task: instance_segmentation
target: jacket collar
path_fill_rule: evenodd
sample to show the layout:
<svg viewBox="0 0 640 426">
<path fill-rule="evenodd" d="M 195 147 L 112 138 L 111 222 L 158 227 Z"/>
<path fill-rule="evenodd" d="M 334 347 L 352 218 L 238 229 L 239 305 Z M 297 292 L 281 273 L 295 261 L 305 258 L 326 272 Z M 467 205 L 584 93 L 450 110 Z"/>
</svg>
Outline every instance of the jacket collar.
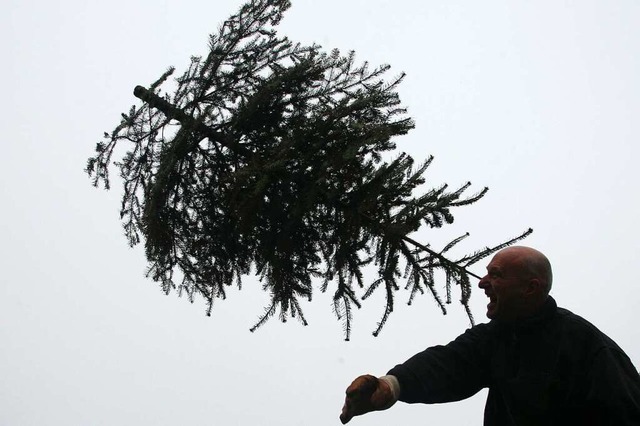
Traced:
<svg viewBox="0 0 640 426">
<path fill-rule="evenodd" d="M 540 325 L 551 319 L 557 313 L 557 304 L 553 297 L 548 296 L 545 302 L 539 310 L 532 316 L 513 322 L 505 322 L 497 320 L 492 320 L 491 322 L 496 324 L 499 328 L 512 330 L 516 331 L 530 329 Z"/>
</svg>

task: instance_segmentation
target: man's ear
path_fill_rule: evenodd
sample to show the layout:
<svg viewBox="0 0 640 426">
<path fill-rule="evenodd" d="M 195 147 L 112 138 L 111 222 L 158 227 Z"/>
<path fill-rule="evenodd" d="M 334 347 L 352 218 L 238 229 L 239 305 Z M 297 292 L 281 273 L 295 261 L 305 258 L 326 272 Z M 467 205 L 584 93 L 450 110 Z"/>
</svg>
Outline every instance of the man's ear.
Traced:
<svg viewBox="0 0 640 426">
<path fill-rule="evenodd" d="M 537 294 L 544 291 L 543 286 L 544 288 L 543 284 L 540 279 L 537 278 L 533 278 L 529 280 L 529 281 L 525 291 L 527 295 L 532 295 Z"/>
</svg>

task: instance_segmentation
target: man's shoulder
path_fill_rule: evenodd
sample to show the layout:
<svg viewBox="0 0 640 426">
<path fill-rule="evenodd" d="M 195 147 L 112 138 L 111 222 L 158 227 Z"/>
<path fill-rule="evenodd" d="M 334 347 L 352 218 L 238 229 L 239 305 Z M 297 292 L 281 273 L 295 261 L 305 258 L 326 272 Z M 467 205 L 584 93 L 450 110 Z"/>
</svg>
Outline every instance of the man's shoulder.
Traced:
<svg viewBox="0 0 640 426">
<path fill-rule="evenodd" d="M 572 331 L 583 333 L 598 335 L 603 334 L 598 328 L 585 318 L 563 307 L 557 307 L 556 320 Z"/>
<path fill-rule="evenodd" d="M 586 345 L 593 351 L 597 351 L 603 348 L 608 348 L 616 350 L 621 350 L 616 343 L 592 323 L 581 316 L 576 314 L 565 308 L 558 307 L 555 319 L 555 326 L 561 328 L 563 337 L 575 344 L 581 343 L 581 346 Z"/>
<path fill-rule="evenodd" d="M 492 320 L 491 322 L 483 323 L 476 324 L 469 328 L 456 339 L 456 341 L 487 341 L 492 340 L 492 338 L 500 333 L 500 326 Z"/>
<path fill-rule="evenodd" d="M 616 363 L 618 369 L 630 377 L 637 383 L 635 386 L 640 386 L 640 379 L 636 368 L 630 358 L 619 345 L 590 322 L 578 315 L 566 309 L 558 308 L 557 317 L 558 324 L 562 329 L 562 344 L 564 348 L 564 353 L 574 357 L 578 357 L 589 362 L 591 366 L 598 362 L 600 363 L 600 368 L 611 363 Z"/>
</svg>

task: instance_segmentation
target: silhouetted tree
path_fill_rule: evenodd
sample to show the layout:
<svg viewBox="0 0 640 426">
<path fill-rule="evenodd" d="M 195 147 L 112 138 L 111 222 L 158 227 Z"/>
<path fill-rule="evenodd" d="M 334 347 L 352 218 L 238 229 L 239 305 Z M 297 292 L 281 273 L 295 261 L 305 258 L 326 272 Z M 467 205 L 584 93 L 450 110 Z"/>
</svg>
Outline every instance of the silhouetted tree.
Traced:
<svg viewBox="0 0 640 426">
<path fill-rule="evenodd" d="M 378 334 L 394 307 L 394 294 L 400 289 L 399 279 L 405 279 L 409 305 L 417 293 L 430 292 L 445 313 L 445 303 L 451 303 L 451 286 L 459 285 L 462 303 L 473 323 L 468 304 L 470 287 L 468 266 L 527 235 L 530 230 L 510 241 L 452 260 L 444 255 L 465 236 L 457 238 L 437 252 L 409 238 L 423 224 L 436 229 L 453 221 L 450 208 L 474 203 L 484 195 L 487 189 L 466 197 L 467 184 L 451 191 L 444 185 L 413 195 L 424 182 L 423 174 L 433 158 L 415 166 L 413 158 L 401 152 L 393 161 L 383 161 L 383 153 L 396 149 L 392 139 L 415 127 L 395 92 L 404 75 L 384 81 L 388 66 L 356 65 L 353 52 L 343 57 L 337 49 L 325 54 L 318 45 L 304 46 L 276 36 L 275 28 L 291 3 L 287 0 L 251 0 L 225 22 L 210 38 L 210 51 L 206 57 L 192 57 L 189 69 L 172 84 L 166 82 L 175 70 L 171 68 L 147 89 L 137 86 L 133 94 L 144 102 L 122 115 L 122 122 L 99 143 L 86 168 L 95 185 L 109 186 L 109 165 L 116 165 L 124 182 L 121 215 L 128 240 L 132 246 L 144 239 L 150 275 L 168 294 L 173 288 L 193 299 L 198 293 L 208 301 L 208 315 L 216 298 L 225 298 L 225 289 L 255 269 L 272 300 L 252 331 L 277 312 L 284 322 L 289 315 L 307 324 L 298 300 L 311 298 L 315 277 L 321 291 L 333 290 L 334 312 L 344 322 L 345 336 L 349 340 L 353 309 L 378 289 L 386 294 L 386 306 L 374 335 Z M 446 300 L 442 301 L 436 290 L 434 274 L 443 270 L 446 284 Z M 378 278 L 365 284 L 362 269 L 369 264 L 377 265 Z M 127 151 L 119 162 L 112 160 L 115 148 L 126 141 Z"/>
</svg>

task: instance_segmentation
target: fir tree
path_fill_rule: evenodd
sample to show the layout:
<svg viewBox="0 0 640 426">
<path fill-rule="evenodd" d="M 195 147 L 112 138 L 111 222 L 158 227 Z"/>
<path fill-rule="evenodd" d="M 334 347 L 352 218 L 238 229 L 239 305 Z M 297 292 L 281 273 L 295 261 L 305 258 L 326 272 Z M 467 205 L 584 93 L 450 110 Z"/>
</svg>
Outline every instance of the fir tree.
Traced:
<svg viewBox="0 0 640 426">
<path fill-rule="evenodd" d="M 339 51 L 323 52 L 318 45 L 305 46 L 277 36 L 275 28 L 291 3 L 287 0 L 251 0 L 210 36 L 210 51 L 206 57 L 192 57 L 188 68 L 167 91 L 172 67 L 148 88 L 136 87 L 133 94 L 144 103 L 132 107 L 113 131 L 104 135 L 86 169 L 94 185 L 109 188 L 109 165 L 118 167 L 125 186 L 120 214 L 130 245 L 144 241 L 150 276 L 168 293 L 173 289 L 193 300 L 197 294 L 207 300 L 209 315 L 215 299 L 224 299 L 227 286 L 241 285 L 241 277 L 256 271 L 272 300 L 251 331 L 278 312 L 283 322 L 291 315 L 306 324 L 299 300 L 311 299 L 315 283 L 321 291 L 333 291 L 334 313 L 343 321 L 346 340 L 350 335 L 353 309 L 377 290 L 385 293 L 386 305 L 374 335 L 378 335 L 394 308 L 395 295 L 402 285 L 408 292 L 409 305 L 417 294 L 431 293 L 445 314 L 445 305 L 451 302 L 451 287 L 459 286 L 462 303 L 473 323 L 468 304 L 471 288 L 468 266 L 529 234 L 530 230 L 512 240 L 452 260 L 446 255 L 464 236 L 435 251 L 409 237 L 423 225 L 437 229 L 454 221 L 450 208 L 476 203 L 487 191 L 466 195 L 469 184 L 449 191 L 446 185 L 424 191 L 424 173 L 433 158 L 416 165 L 411 157 L 401 152 L 392 162 L 382 157 L 395 149 L 394 139 L 415 127 L 395 91 L 405 75 L 384 79 L 389 66 L 371 67 L 366 63 L 356 64 L 353 52 L 343 56 Z M 435 272 L 444 272 L 447 298 L 442 300 L 435 288 Z M 378 268 L 378 278 L 366 284 L 362 269 L 369 264 Z M 119 162 L 112 159 L 117 145 L 126 144 L 127 151 Z"/>
</svg>

